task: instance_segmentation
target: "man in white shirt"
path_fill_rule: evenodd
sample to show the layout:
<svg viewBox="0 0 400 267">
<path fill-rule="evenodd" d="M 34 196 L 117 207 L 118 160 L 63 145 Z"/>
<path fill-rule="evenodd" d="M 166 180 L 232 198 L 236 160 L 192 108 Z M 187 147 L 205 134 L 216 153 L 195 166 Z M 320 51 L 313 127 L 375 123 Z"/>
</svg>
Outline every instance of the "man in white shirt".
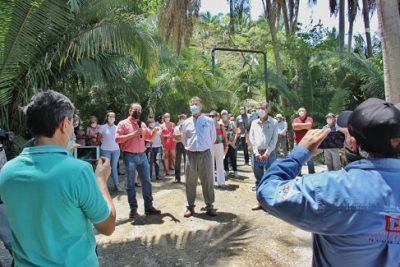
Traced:
<svg viewBox="0 0 400 267">
<path fill-rule="evenodd" d="M 286 140 L 287 124 L 284 120 L 282 115 L 281 114 L 277 114 L 275 118 L 277 120 L 278 124 L 278 131 L 277 133 L 278 137 L 276 146 L 275 151 L 278 156 L 278 147 L 281 147 L 282 150 L 285 158 L 287 155 L 287 145 Z"/>
<path fill-rule="evenodd" d="M 212 207 L 215 199 L 214 190 L 214 181 L 213 164 L 211 150 L 216 139 L 216 130 L 214 122 L 211 118 L 205 116 L 201 113 L 202 107 L 202 100 L 197 97 L 193 97 L 189 103 L 192 116 L 185 120 L 182 124 L 182 132 L 181 134 L 182 142 L 185 147 L 187 157 L 186 166 L 186 193 L 188 204 L 184 217 L 191 217 L 194 213 L 196 195 L 197 179 L 199 178 L 201 182 L 204 200 L 205 202 L 208 216 L 217 216 L 216 210 Z"/>
<path fill-rule="evenodd" d="M 277 121 L 268 114 L 270 110 L 269 108 L 269 104 L 265 102 L 261 102 L 259 105 L 259 118 L 253 121 L 250 129 L 249 138 L 253 153 L 253 170 L 255 178 L 256 178 L 255 187 L 253 190 L 257 188 L 260 181 L 264 174 L 276 159 L 275 147 L 277 142 L 278 134 L 277 136 L 278 128 Z M 263 208 L 258 204 L 251 209 L 253 210 L 258 210 Z"/>
</svg>

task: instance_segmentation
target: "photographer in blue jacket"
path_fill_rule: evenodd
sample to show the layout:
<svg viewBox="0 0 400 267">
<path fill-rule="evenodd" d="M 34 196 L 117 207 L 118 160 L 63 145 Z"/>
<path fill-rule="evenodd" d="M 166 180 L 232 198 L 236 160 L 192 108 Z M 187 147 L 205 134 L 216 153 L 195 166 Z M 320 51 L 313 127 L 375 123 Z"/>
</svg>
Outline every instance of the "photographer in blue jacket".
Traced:
<svg viewBox="0 0 400 267">
<path fill-rule="evenodd" d="M 399 266 L 400 260 L 400 121 L 400 111 L 391 103 L 372 97 L 360 104 L 353 112 L 345 111 L 338 118 L 339 131 L 346 135 L 345 153 L 349 164 L 343 170 L 319 173 L 296 177 L 304 163 L 312 156 L 323 151 L 317 148 L 331 130 L 310 130 L 286 159 L 274 163 L 263 177 L 257 190 L 257 199 L 262 206 L 273 215 L 304 230 L 312 232 L 313 244 L 313 266 Z"/>
</svg>

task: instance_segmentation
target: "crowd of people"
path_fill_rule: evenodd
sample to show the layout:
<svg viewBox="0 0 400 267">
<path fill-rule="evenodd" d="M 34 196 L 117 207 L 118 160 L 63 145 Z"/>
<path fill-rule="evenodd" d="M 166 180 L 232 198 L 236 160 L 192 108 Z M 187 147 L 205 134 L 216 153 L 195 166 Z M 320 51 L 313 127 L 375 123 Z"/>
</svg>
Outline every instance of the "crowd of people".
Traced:
<svg viewBox="0 0 400 267">
<path fill-rule="evenodd" d="M 400 261 L 400 208 L 400 195 L 398 191 L 400 169 L 400 111 L 390 103 L 377 99 L 368 99 L 351 112 L 344 112 L 338 116 L 332 113 L 326 115 L 326 125 L 321 129 L 313 129 L 314 121 L 304 107 L 299 108 L 293 122 L 288 124 L 280 113 L 273 117 L 268 103 L 260 102 L 248 112 L 241 106 L 237 118 L 226 110 L 203 112 L 203 101 L 198 97 L 193 97 L 187 105 L 192 115 L 179 114 L 176 126 L 169 113 L 142 121 L 142 106 L 138 103 L 131 103 L 127 117 L 115 125 L 115 112 L 107 112 L 103 125 L 99 125 L 97 117 L 91 115 L 85 132 L 79 119 L 74 116 L 74 107 L 68 98 L 51 90 L 35 94 L 24 109 L 29 129 L 35 137 L 35 146 L 26 148 L 19 156 L 8 163 L 1 157 L 0 194 L 7 210 L 14 243 L 10 241 L 10 233 L 4 231 L 4 205 L 0 204 L 1 238 L 13 254 L 17 266 L 31 265 L 48 266 L 56 264 L 98 266 L 92 224 L 101 233 L 111 235 L 115 228 L 116 210 L 110 196 L 106 182 L 111 174 L 115 190 L 121 192 L 126 190 L 129 207 L 129 218 L 135 218 L 138 213 L 137 187 L 141 187 L 145 214 L 156 215 L 162 212 L 153 205 L 152 180 L 163 180 L 159 164 L 163 164 L 164 173 L 167 177 L 173 169 L 176 185 L 185 181 L 187 204 L 183 217 L 191 217 L 195 212 L 197 182 L 200 181 L 207 216 L 216 217 L 214 185 L 224 188 L 231 169 L 234 177 L 239 177 L 237 158 L 238 148 L 243 150 L 244 164 L 251 166 L 255 179 L 254 190 L 259 203 L 251 210 L 265 210 L 283 220 L 313 233 L 313 266 L 361 266 L 374 265 L 397 266 Z M 314 155 L 322 152 L 318 147 L 330 132 L 341 132 L 345 138 L 344 148 L 335 147 L 323 149 L 327 172 L 315 173 Z M 79 146 L 99 146 L 101 157 L 90 163 L 72 158 L 71 152 Z M 126 172 L 126 188 L 119 184 L 119 161 L 121 154 Z M 288 154 L 289 126 L 294 130 L 294 149 Z M 340 153 L 344 154 L 350 164 L 342 169 Z M 306 163 L 309 173 L 303 176 L 301 169 Z M 26 204 L 19 204 L 22 196 Z"/>
</svg>

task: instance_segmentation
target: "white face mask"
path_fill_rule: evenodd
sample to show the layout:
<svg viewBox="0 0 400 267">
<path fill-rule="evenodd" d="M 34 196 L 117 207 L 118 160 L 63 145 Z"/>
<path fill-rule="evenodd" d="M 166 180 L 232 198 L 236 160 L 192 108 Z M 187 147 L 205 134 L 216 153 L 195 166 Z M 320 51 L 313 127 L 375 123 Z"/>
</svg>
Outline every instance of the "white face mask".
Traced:
<svg viewBox="0 0 400 267">
<path fill-rule="evenodd" d="M 180 119 L 179 122 L 181 125 L 185 120 L 184 119 Z"/>
<path fill-rule="evenodd" d="M 115 118 L 108 118 L 108 122 L 112 124 L 115 122 Z"/>
<path fill-rule="evenodd" d="M 149 126 L 150 128 L 154 128 L 155 127 L 155 123 L 150 123 Z"/>
<path fill-rule="evenodd" d="M 259 117 L 261 118 L 265 117 L 266 113 L 265 110 L 261 109 L 259 111 Z"/>
<path fill-rule="evenodd" d="M 93 128 L 95 128 L 97 125 L 97 123 L 92 123 L 90 126 Z"/>
<path fill-rule="evenodd" d="M 240 110 L 240 114 L 244 114 L 245 112 L 245 110 Z"/>
<path fill-rule="evenodd" d="M 326 120 L 328 124 L 331 124 L 333 120 L 330 118 L 329 118 Z"/>
<path fill-rule="evenodd" d="M 166 121 L 164 122 L 169 122 L 170 120 L 169 116 L 168 118 L 167 116 L 164 120 Z"/>
<path fill-rule="evenodd" d="M 299 114 L 300 118 L 301 117 L 305 115 L 305 112 L 304 111 L 300 111 Z"/>
<path fill-rule="evenodd" d="M 200 107 L 196 105 L 192 105 L 191 107 L 190 105 L 190 109 L 192 113 L 192 114 L 196 114 L 200 112 Z"/>
</svg>

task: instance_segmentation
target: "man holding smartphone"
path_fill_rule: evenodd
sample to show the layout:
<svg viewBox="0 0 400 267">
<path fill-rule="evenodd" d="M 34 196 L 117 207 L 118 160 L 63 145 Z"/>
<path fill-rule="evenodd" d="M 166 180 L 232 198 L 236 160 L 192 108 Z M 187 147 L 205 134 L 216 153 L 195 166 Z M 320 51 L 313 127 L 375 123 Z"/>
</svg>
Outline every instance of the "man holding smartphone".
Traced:
<svg viewBox="0 0 400 267">
<path fill-rule="evenodd" d="M 339 170 L 341 169 L 341 165 L 339 152 L 339 148 L 330 148 L 328 149 L 324 149 L 324 154 L 325 160 L 326 166 L 327 164 L 328 171 L 332 171 Z M 331 113 L 330 113 L 326 115 L 327 126 L 326 124 L 323 128 L 324 130 L 329 129 L 333 132 L 337 132 L 338 128 L 338 126 L 335 119 L 335 114 Z"/>
<path fill-rule="evenodd" d="M 393 104 L 380 99 L 372 98 L 360 104 L 353 112 L 345 111 L 338 118 L 339 131 L 345 134 L 347 147 L 345 151 L 349 163 L 343 170 L 319 173 L 296 178 L 297 174 L 302 166 L 311 156 L 322 152 L 318 147 L 331 130 L 310 130 L 286 158 L 273 164 L 261 180 L 257 193 L 257 199 L 267 211 L 276 217 L 313 234 L 313 253 L 312 266 L 399 266 L 400 258 L 400 193 L 399 189 L 400 175 L 400 111 Z"/>
<path fill-rule="evenodd" d="M 29 130 L 35 138 L 35 147 L 26 147 L 19 156 L 9 162 L 2 168 L 0 176 L 0 195 L 7 209 L 13 237 L 13 254 L 16 266 L 100 266 L 95 251 L 96 244 L 92 225 L 102 234 L 111 235 L 115 229 L 116 211 L 108 191 L 106 183 L 111 171 L 109 159 L 102 157 L 99 161 L 94 174 L 92 167 L 89 163 L 73 158 L 71 153 L 67 148 L 67 142 L 72 139 L 74 106 L 67 97 L 55 91 L 49 90 L 35 94 L 23 109 L 26 115 L 26 122 Z"/>
</svg>

